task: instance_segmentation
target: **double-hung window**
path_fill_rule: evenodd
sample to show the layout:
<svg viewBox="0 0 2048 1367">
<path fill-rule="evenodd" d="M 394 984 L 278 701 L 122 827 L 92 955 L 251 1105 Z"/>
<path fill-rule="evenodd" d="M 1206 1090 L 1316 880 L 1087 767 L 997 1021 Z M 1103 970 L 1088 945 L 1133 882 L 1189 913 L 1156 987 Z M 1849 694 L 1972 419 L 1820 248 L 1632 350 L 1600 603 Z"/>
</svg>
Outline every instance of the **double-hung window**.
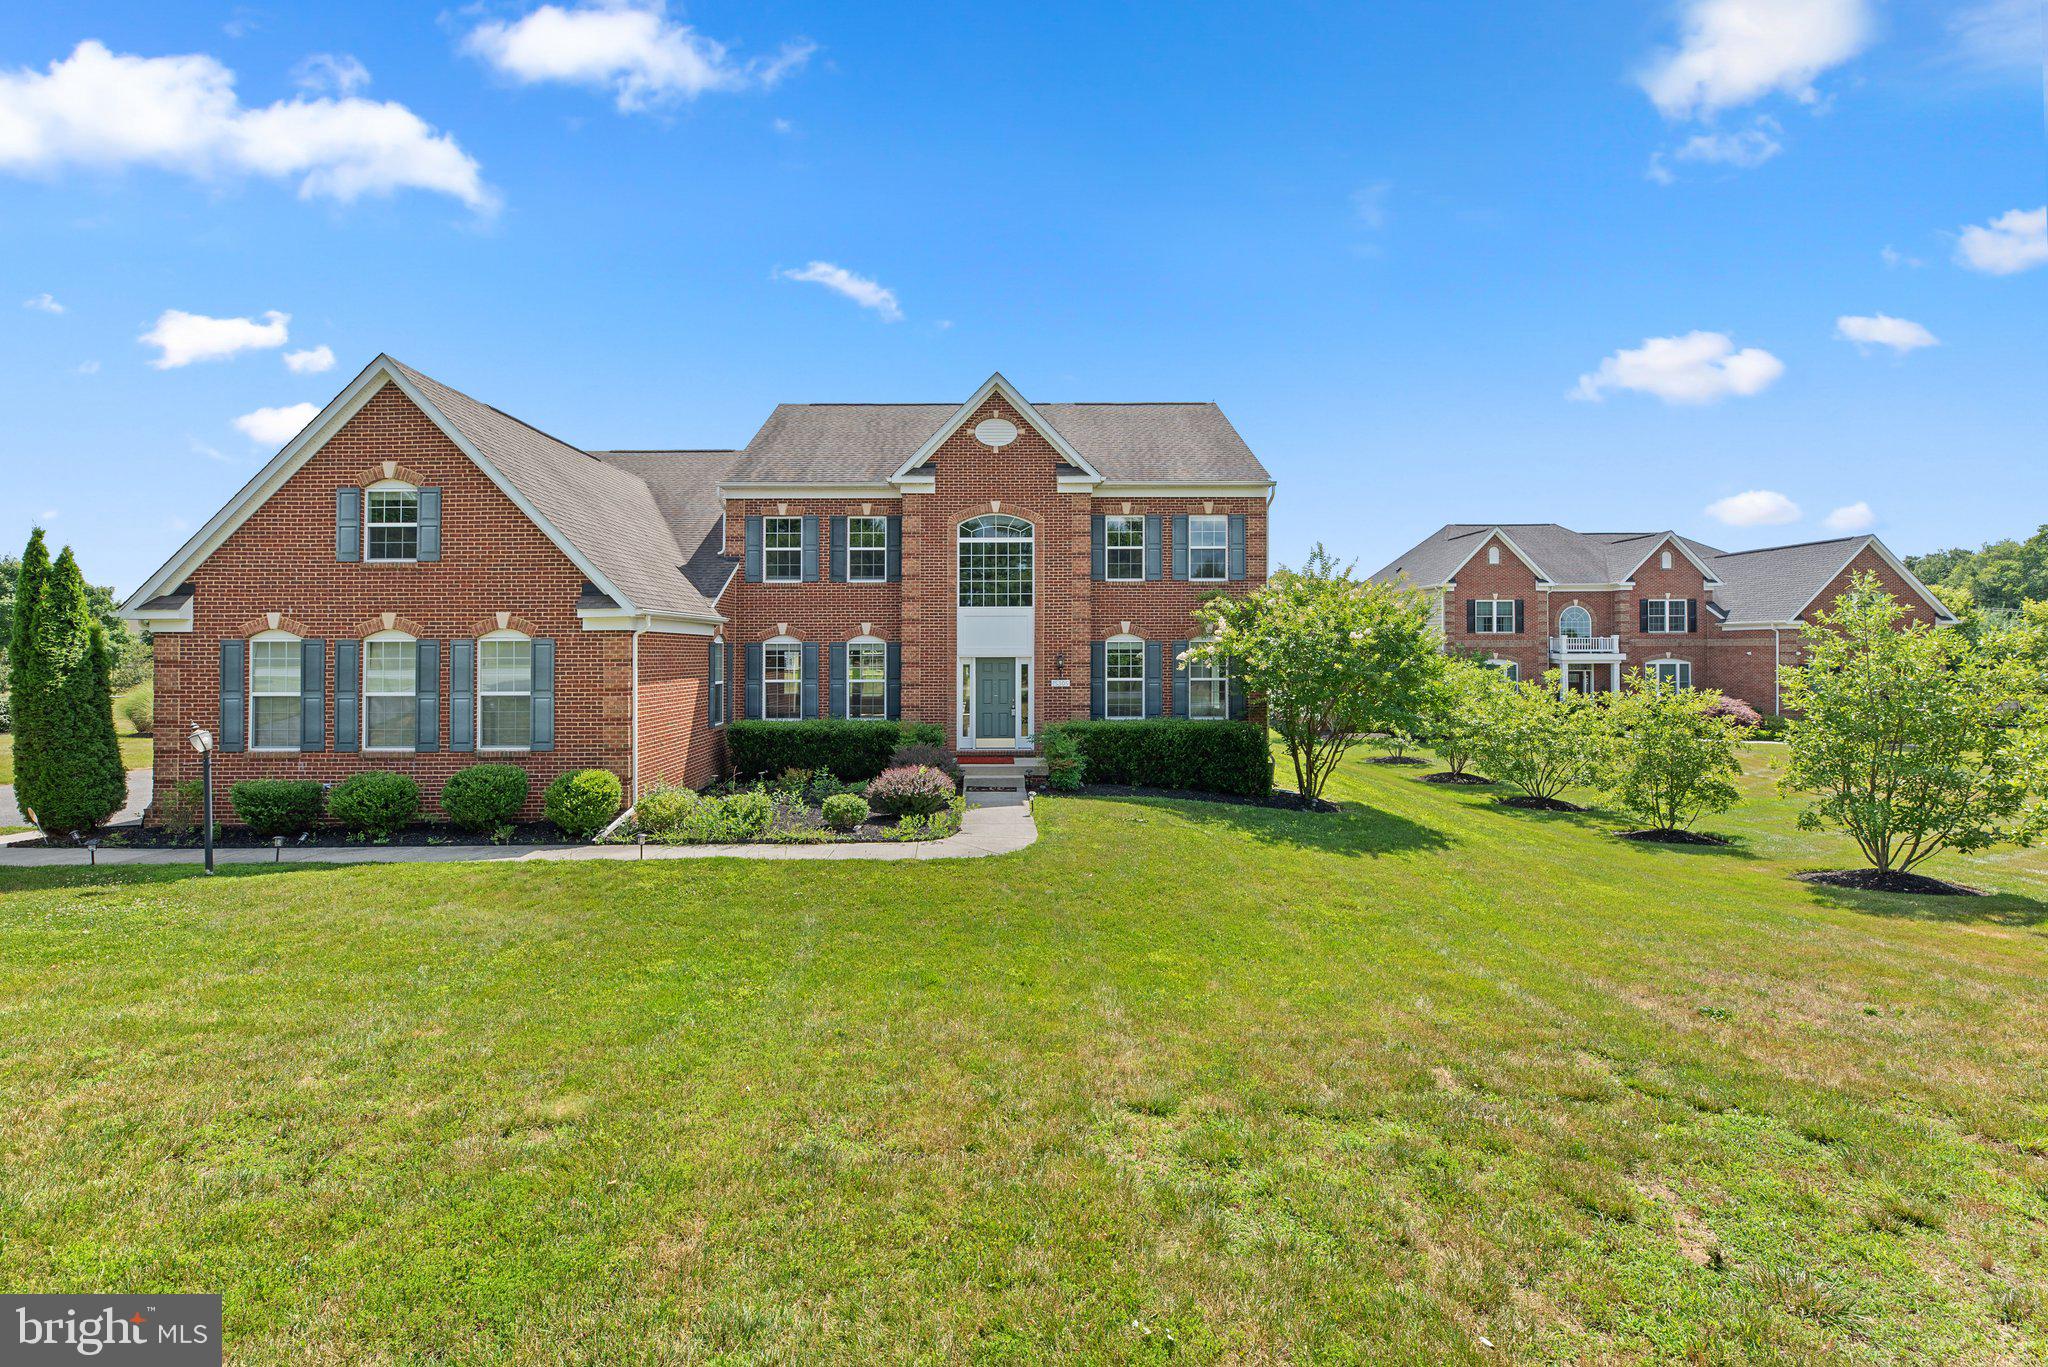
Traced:
<svg viewBox="0 0 2048 1367">
<path fill-rule="evenodd" d="M 1195 515 L 1188 518 L 1188 576 L 1191 581 L 1221 582 L 1227 578 L 1228 517 L 1224 515 Z"/>
<path fill-rule="evenodd" d="M 1648 632 L 1656 634 L 1683 633 L 1687 631 L 1688 602 L 1681 599 L 1646 599 L 1644 605 Z"/>
<path fill-rule="evenodd" d="M 1661 685 L 1688 690 L 1691 686 L 1689 661 L 1654 661 L 1645 666 L 1646 674 Z"/>
<path fill-rule="evenodd" d="M 1479 634 L 1512 634 L 1515 629 L 1515 604 L 1513 600 L 1486 598 L 1473 601 L 1473 630 Z"/>
<path fill-rule="evenodd" d="M 1144 579 L 1145 535 L 1145 518 L 1141 515 L 1111 515 L 1104 518 L 1105 560 L 1105 578 L 1110 581 L 1138 581 Z"/>
<path fill-rule="evenodd" d="M 250 725 L 251 747 L 256 750 L 299 750 L 302 736 L 302 662 L 301 643 L 297 638 L 257 639 L 250 644 Z"/>
<path fill-rule="evenodd" d="M 417 707 L 418 645 L 410 637 L 366 640 L 363 650 L 363 735 L 366 750 L 412 750 L 417 738 Z"/>
<path fill-rule="evenodd" d="M 770 644 L 763 648 L 763 716 L 767 719 L 802 719 L 802 647 L 797 644 Z"/>
<path fill-rule="evenodd" d="M 478 733 L 479 748 L 487 750 L 514 750 L 530 748 L 532 737 L 532 688 L 533 680 L 532 641 L 522 638 L 480 640 L 477 649 L 479 726 Z"/>
<path fill-rule="evenodd" d="M 847 551 L 847 578 L 849 582 L 876 583 L 885 581 L 887 573 L 887 543 L 888 523 L 884 516 L 853 516 L 846 519 Z"/>
<path fill-rule="evenodd" d="M 1105 716 L 1110 719 L 1142 719 L 1145 714 L 1144 697 L 1145 683 L 1145 644 L 1140 641 L 1112 641 L 1107 644 L 1105 654 L 1106 663 L 1104 705 Z"/>
<path fill-rule="evenodd" d="M 887 647 L 879 642 L 857 642 L 849 645 L 846 652 L 846 715 L 852 719 L 883 719 L 886 715 L 886 669 Z"/>
<path fill-rule="evenodd" d="M 1197 657 L 1188 661 L 1186 673 L 1188 690 L 1187 713 L 1190 719 L 1228 719 L 1228 665 L 1223 659 L 1215 657 Z"/>
<path fill-rule="evenodd" d="M 366 497 L 365 538 L 365 559 L 372 562 L 399 562 L 417 560 L 419 533 L 419 492 L 409 487 L 370 488 Z"/>
<path fill-rule="evenodd" d="M 727 693 L 726 660 L 729 647 L 722 641 L 713 643 L 709 653 L 709 684 L 710 696 L 709 705 L 713 726 L 722 725 L 727 716 Z"/>
<path fill-rule="evenodd" d="M 780 583 L 800 582 L 802 577 L 802 545 L 803 519 L 798 516 L 769 516 L 763 518 L 763 578 L 765 582 Z"/>
</svg>

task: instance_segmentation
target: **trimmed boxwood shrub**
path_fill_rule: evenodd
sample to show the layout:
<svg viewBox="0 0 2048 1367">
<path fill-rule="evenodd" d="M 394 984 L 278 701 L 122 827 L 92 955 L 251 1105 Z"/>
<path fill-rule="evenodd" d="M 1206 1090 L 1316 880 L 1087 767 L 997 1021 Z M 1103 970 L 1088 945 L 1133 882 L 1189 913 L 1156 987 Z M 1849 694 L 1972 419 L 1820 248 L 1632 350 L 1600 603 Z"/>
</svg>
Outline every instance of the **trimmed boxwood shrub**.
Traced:
<svg viewBox="0 0 2048 1367">
<path fill-rule="evenodd" d="M 1210 792 L 1250 798 L 1265 798 L 1272 789 L 1272 759 L 1265 728 L 1250 722 L 1159 719 L 1136 721 L 1080 721 L 1059 723 L 1046 729 L 1069 737 L 1077 744 L 1089 783 Z"/>
<path fill-rule="evenodd" d="M 867 790 L 867 800 L 875 810 L 900 816 L 911 815 L 926 816 L 948 809 L 957 793 L 953 780 L 940 770 L 929 766 L 906 766 L 888 769 L 869 783 Z"/>
<path fill-rule="evenodd" d="M 849 831 L 860 825 L 868 819 L 871 813 L 870 803 L 858 794 L 844 793 L 829 796 L 822 802 L 822 816 L 826 823 L 836 830 Z"/>
<path fill-rule="evenodd" d="M 513 821 L 526 803 L 530 790 L 530 777 L 525 769 L 512 764 L 490 763 L 466 767 L 453 773 L 443 787 L 440 799 L 442 809 L 454 825 L 471 832 L 488 832 Z"/>
<path fill-rule="evenodd" d="M 652 835 L 670 835 L 678 831 L 699 801 L 698 793 L 686 788 L 661 788 L 644 794 L 635 806 L 635 825 L 638 830 Z"/>
<path fill-rule="evenodd" d="M 873 778 L 889 766 L 891 756 L 902 744 L 942 744 L 944 730 L 935 724 L 880 721 L 814 720 L 810 721 L 736 721 L 726 727 L 729 759 L 734 773 L 744 779 L 778 776 L 791 769 L 829 771 L 842 782 L 857 782 Z"/>
<path fill-rule="evenodd" d="M 406 775 L 383 772 L 365 772 L 354 775 L 335 786 L 327 796 L 327 814 L 353 834 L 384 838 L 411 823 L 419 811 L 421 800 L 418 783 Z"/>
<path fill-rule="evenodd" d="M 323 804 L 323 785 L 313 780 L 287 780 L 257 779 L 237 782 L 230 789 L 230 804 L 237 818 L 261 836 L 296 835 L 311 830 L 321 816 Z"/>
<path fill-rule="evenodd" d="M 550 785 L 544 797 L 545 815 L 556 827 L 571 838 L 588 838 L 603 829 L 619 812 L 623 803 L 623 786 L 617 775 L 603 769 L 586 769 L 563 774 Z"/>
</svg>

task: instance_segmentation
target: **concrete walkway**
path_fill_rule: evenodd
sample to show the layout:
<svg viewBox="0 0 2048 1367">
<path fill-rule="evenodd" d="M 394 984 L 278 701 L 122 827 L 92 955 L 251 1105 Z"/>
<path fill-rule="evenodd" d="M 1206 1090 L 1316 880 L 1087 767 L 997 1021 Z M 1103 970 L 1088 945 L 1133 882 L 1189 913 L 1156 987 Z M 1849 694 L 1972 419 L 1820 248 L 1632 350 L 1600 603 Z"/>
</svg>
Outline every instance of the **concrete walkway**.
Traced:
<svg viewBox="0 0 2048 1367">
<path fill-rule="evenodd" d="M 152 796 L 152 770 L 141 769 L 127 771 L 128 796 L 123 808 L 109 820 L 109 825 L 120 825 L 139 821 Z M 12 785 L 0 785 L 0 828 L 30 825 L 17 804 Z"/>
<path fill-rule="evenodd" d="M 935 841 L 813 845 L 646 846 L 644 856 L 647 861 L 716 858 L 779 860 L 920 860 L 982 857 L 1019 851 L 1034 843 L 1038 834 L 1027 800 L 998 803 L 970 803 L 960 833 Z M 266 848 L 220 849 L 216 857 L 218 864 L 257 864 L 426 863 L 589 860 L 636 861 L 643 857 L 637 846 L 587 845 L 565 847 L 448 845 L 444 846 L 354 846 L 273 850 Z M 100 866 L 201 865 L 204 856 L 197 850 L 101 848 L 96 857 Z M 0 868 L 81 867 L 93 862 L 85 849 L 23 849 L 0 843 Z"/>
</svg>

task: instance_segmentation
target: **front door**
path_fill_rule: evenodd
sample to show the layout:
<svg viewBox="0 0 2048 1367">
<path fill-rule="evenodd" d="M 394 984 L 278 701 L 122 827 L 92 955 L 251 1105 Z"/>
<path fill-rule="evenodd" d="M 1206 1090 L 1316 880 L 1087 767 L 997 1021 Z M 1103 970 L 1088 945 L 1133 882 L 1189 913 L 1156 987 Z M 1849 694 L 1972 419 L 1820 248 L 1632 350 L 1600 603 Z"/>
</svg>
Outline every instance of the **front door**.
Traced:
<svg viewBox="0 0 2048 1367">
<path fill-rule="evenodd" d="M 1596 666 L 1575 664 L 1568 666 L 1567 678 L 1570 689 L 1583 694 L 1592 694 L 1599 691 Z"/>
<path fill-rule="evenodd" d="M 977 746 L 1014 745 L 1018 737 L 1016 695 L 1016 663 L 1014 659 L 1003 657 L 977 657 L 973 663 L 973 736 Z"/>
</svg>

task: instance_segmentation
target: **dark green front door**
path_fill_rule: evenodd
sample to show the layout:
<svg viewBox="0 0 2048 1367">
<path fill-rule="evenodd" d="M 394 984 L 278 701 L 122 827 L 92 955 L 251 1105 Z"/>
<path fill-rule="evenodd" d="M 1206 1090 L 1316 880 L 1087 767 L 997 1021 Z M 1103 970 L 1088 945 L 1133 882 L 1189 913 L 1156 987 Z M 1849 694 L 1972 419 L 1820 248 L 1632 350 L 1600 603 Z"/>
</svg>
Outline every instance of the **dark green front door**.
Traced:
<svg viewBox="0 0 2048 1367">
<path fill-rule="evenodd" d="M 1014 740 L 1016 736 L 1016 665 L 1014 659 L 1003 657 L 984 657 L 975 659 L 974 671 L 975 689 L 975 720 L 974 735 L 977 740 Z"/>
</svg>

